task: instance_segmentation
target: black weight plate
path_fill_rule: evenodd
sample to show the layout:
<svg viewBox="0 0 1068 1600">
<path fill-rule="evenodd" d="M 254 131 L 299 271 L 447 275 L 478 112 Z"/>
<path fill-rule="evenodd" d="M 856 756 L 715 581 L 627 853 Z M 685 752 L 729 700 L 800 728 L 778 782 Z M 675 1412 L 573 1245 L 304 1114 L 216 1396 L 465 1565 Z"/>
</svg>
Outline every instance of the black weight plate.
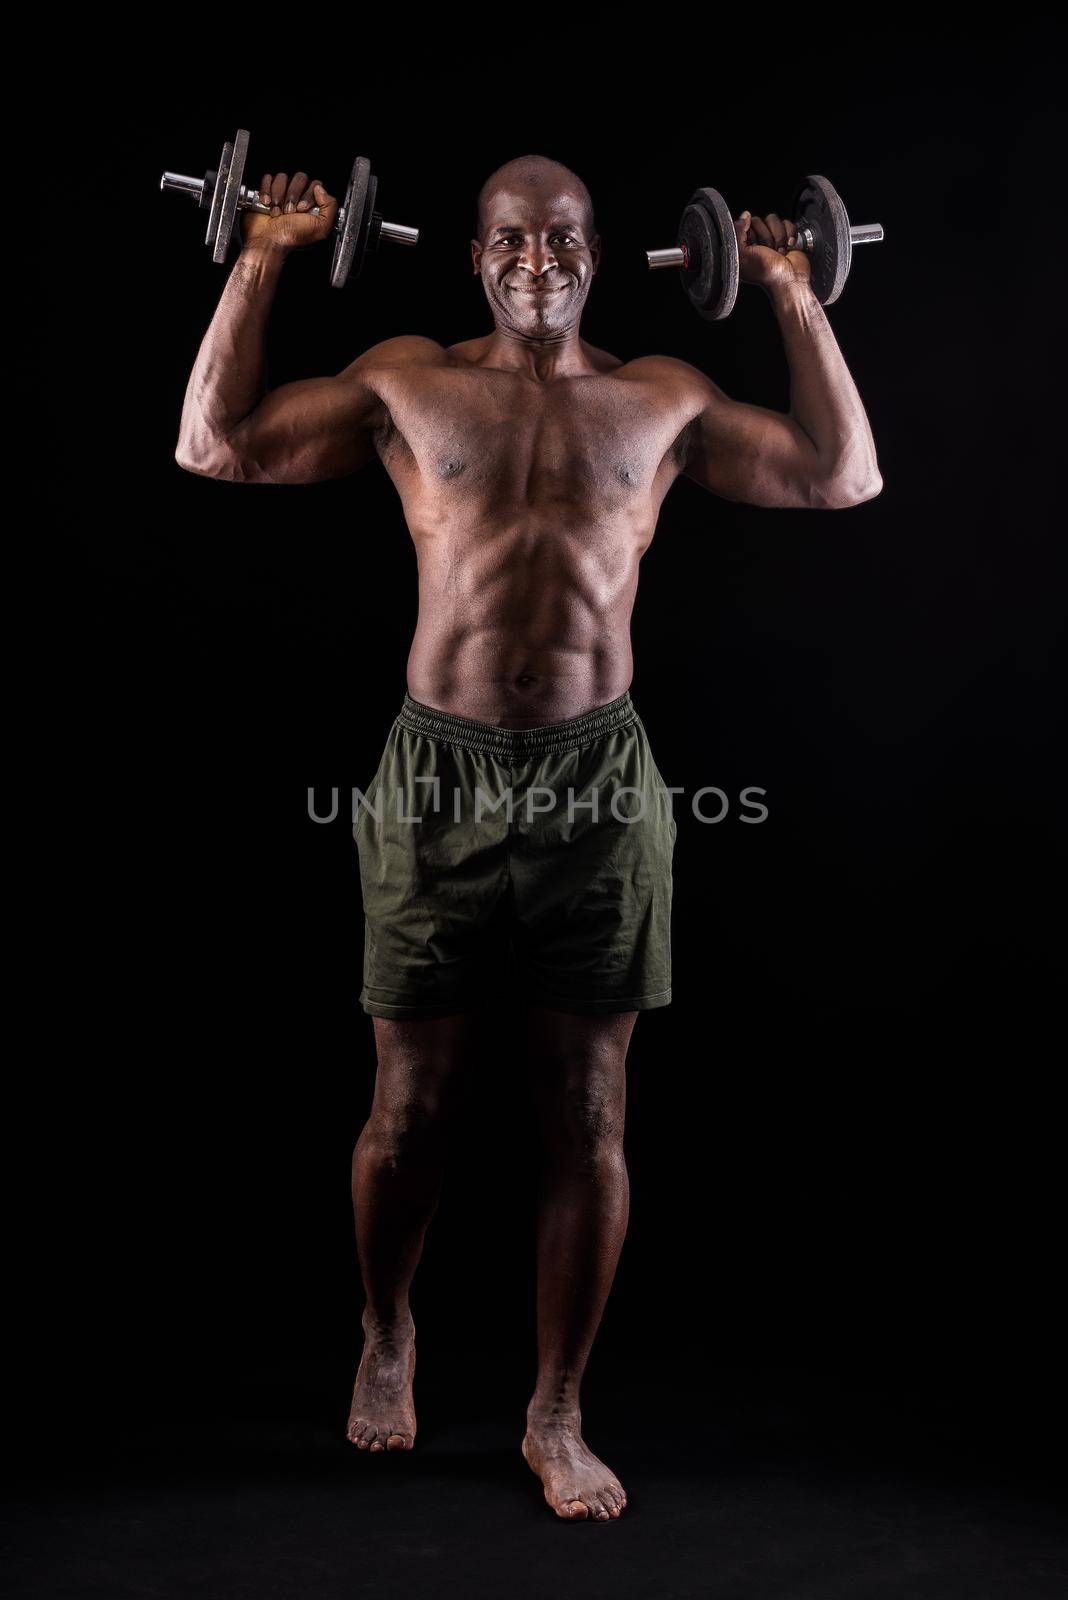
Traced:
<svg viewBox="0 0 1068 1600">
<path fill-rule="evenodd" d="M 682 286 L 691 302 L 702 313 L 712 298 L 717 272 L 716 249 L 711 215 L 703 205 L 688 203 L 682 214 L 678 231 L 678 243 L 686 253 L 686 265 L 682 268 L 681 277 Z"/>
<path fill-rule="evenodd" d="M 700 188 L 692 195 L 681 219 L 678 242 L 687 250 L 688 264 L 682 271 L 683 286 L 692 304 L 706 320 L 721 320 L 730 314 L 736 300 L 739 280 L 739 257 L 737 236 L 728 207 L 719 192 L 711 188 Z"/>
<path fill-rule="evenodd" d="M 222 203 L 223 193 L 233 151 L 233 146 L 229 141 L 224 144 L 220 158 L 212 192 L 210 211 L 205 243 L 213 250 L 216 242 Z"/>
<path fill-rule="evenodd" d="M 249 132 L 240 128 L 236 133 L 224 184 L 221 166 L 216 188 L 217 195 L 222 184 L 222 195 L 212 260 L 217 263 L 225 262 L 238 213 L 238 206 L 249 145 Z M 213 214 L 216 207 L 213 200 Z"/>
<path fill-rule="evenodd" d="M 813 235 L 813 247 L 808 253 L 811 266 L 811 282 L 814 293 L 821 304 L 832 305 L 841 294 L 851 267 L 851 243 L 849 219 L 843 202 L 832 184 L 824 176 L 808 175 L 799 185 L 794 196 L 791 218 L 797 225 L 809 228 Z"/>
<path fill-rule="evenodd" d="M 344 221 L 335 244 L 330 279 L 332 286 L 342 289 L 353 270 L 358 275 L 370 220 L 369 189 L 372 182 L 370 160 L 359 155 L 354 161 L 344 199 Z"/>
<path fill-rule="evenodd" d="M 377 247 L 378 229 L 375 230 L 375 237 L 373 241 L 370 236 L 375 219 L 374 208 L 377 190 L 377 178 L 372 175 L 369 179 L 363 219 L 350 273 L 350 281 L 359 275 L 368 250 Z"/>
</svg>

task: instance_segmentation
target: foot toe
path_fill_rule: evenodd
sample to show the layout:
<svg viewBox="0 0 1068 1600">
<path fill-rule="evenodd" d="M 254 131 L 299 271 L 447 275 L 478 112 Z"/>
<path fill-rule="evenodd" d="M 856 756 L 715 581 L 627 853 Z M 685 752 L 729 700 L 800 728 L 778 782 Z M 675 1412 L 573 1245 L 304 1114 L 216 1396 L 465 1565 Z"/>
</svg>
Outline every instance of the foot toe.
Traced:
<svg viewBox="0 0 1068 1600">
<path fill-rule="evenodd" d="M 394 1432 L 389 1435 L 386 1442 L 386 1446 L 387 1450 L 402 1450 L 410 1447 L 410 1439 L 406 1436 Z"/>
<path fill-rule="evenodd" d="M 589 1512 L 584 1502 L 578 1499 L 570 1499 L 563 1502 L 558 1509 L 560 1515 L 570 1520 L 583 1520 L 588 1518 Z"/>
</svg>

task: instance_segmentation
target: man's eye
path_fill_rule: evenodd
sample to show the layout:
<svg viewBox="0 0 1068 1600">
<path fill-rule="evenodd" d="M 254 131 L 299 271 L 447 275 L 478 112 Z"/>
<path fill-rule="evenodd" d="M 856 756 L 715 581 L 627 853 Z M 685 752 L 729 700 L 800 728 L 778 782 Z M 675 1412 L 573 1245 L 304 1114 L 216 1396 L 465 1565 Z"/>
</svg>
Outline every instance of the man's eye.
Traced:
<svg viewBox="0 0 1068 1600">
<path fill-rule="evenodd" d="M 555 236 L 554 242 L 560 243 L 566 246 L 574 246 L 577 242 L 572 235 L 565 234 Z"/>
</svg>

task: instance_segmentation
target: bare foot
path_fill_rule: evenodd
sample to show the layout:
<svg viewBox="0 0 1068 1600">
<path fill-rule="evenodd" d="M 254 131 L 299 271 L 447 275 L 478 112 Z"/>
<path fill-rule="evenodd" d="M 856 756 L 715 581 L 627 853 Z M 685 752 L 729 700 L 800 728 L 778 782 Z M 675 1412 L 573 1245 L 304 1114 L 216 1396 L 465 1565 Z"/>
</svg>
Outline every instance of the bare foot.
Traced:
<svg viewBox="0 0 1068 1600">
<path fill-rule="evenodd" d="M 360 1449 L 372 1451 L 412 1449 L 417 1424 L 412 1397 L 412 1383 L 415 1366 L 414 1324 L 409 1314 L 407 1323 L 395 1329 L 375 1329 L 364 1319 L 365 1343 L 356 1377 L 346 1437 Z"/>
<path fill-rule="evenodd" d="M 626 1505 L 626 1496 L 617 1478 L 586 1446 L 581 1436 L 578 1412 L 567 1417 L 535 1418 L 528 1413 L 527 1431 L 522 1446 L 524 1458 L 543 1483 L 545 1499 L 557 1515 L 567 1520 L 609 1520 L 617 1518 Z"/>
</svg>

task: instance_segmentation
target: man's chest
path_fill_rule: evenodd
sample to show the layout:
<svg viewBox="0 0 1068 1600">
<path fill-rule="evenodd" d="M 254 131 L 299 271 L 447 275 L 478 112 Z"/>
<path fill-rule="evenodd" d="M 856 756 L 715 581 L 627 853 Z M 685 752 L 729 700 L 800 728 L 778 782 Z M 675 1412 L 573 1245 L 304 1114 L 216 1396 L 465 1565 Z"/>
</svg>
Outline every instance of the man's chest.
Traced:
<svg viewBox="0 0 1068 1600">
<path fill-rule="evenodd" d="M 537 384 L 499 371 L 421 371 L 410 376 L 401 374 L 382 385 L 390 420 L 379 438 L 379 453 L 394 478 L 418 477 L 422 487 L 448 495 L 496 493 L 536 502 L 559 495 L 623 498 L 649 494 L 664 473 L 675 476 L 679 422 L 653 386 L 622 382 L 607 375 Z"/>
</svg>

